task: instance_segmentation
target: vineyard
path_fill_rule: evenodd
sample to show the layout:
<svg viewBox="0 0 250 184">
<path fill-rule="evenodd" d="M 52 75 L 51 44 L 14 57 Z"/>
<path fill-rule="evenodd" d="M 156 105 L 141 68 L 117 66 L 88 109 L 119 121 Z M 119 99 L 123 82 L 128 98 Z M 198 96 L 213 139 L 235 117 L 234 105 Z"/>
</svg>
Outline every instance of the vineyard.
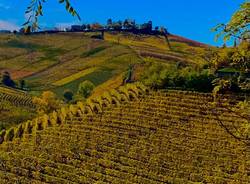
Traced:
<svg viewBox="0 0 250 184">
<path fill-rule="evenodd" d="M 8 88 L 4 87 L 0 87 L 0 100 L 3 101 L 7 101 L 13 104 L 13 105 L 20 106 L 24 106 L 32 108 L 35 108 L 35 106 L 32 102 L 32 97 L 21 91 Z"/>
<path fill-rule="evenodd" d="M 119 88 L 89 100 L 85 104 L 79 103 L 24 123 L 15 128 L 0 132 L 0 177 L 1 183 L 110 183 L 186 183 L 208 183 L 215 184 L 234 183 L 247 184 L 250 180 L 250 150 L 246 144 L 234 138 L 218 123 L 217 118 L 210 110 L 210 103 L 213 99 L 211 95 L 192 92 L 184 92 L 171 90 L 157 92 L 148 90 L 143 86 L 137 84 Z M 239 126 L 243 121 L 222 107 L 217 109 L 221 114 L 220 118 L 229 129 L 232 125 Z"/>
</svg>

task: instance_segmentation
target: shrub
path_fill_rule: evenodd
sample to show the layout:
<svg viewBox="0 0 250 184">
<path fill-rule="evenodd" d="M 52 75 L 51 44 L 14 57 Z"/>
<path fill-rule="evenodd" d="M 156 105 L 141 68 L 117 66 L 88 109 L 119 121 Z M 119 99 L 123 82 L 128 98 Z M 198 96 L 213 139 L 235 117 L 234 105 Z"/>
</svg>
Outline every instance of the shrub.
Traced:
<svg viewBox="0 0 250 184">
<path fill-rule="evenodd" d="M 93 83 L 89 81 L 86 81 L 82 82 L 79 86 L 78 90 L 78 94 L 84 97 L 85 98 L 89 97 L 91 94 L 94 88 L 95 87 Z"/>
<path fill-rule="evenodd" d="M 175 88 L 190 89 L 205 92 L 211 92 L 213 89 L 212 81 L 215 79 L 215 76 L 209 72 L 209 70 L 196 71 L 196 70 L 190 67 L 181 68 L 181 69 L 176 68 L 176 66 L 167 66 L 160 64 L 152 64 L 145 72 L 143 76 L 142 77 L 142 82 L 147 86 L 154 89 L 162 89 L 170 87 Z"/>
<path fill-rule="evenodd" d="M 37 105 L 37 110 L 39 114 L 43 114 L 51 112 L 54 110 L 58 109 L 59 106 L 60 108 L 60 101 L 59 101 L 54 93 L 50 91 L 46 91 L 42 93 L 41 97 L 36 97 L 33 99 L 33 103 Z"/>
<path fill-rule="evenodd" d="M 12 80 L 9 72 L 5 71 L 2 76 L 2 83 L 7 86 L 11 87 L 15 87 L 15 82 Z"/>
<path fill-rule="evenodd" d="M 73 92 L 71 90 L 68 90 L 64 91 L 64 92 L 63 96 L 66 102 L 69 102 L 73 100 L 73 96 L 74 96 Z"/>
<path fill-rule="evenodd" d="M 19 88 L 23 90 L 24 88 L 25 90 L 26 84 L 25 80 L 20 80 L 19 83 Z"/>
</svg>

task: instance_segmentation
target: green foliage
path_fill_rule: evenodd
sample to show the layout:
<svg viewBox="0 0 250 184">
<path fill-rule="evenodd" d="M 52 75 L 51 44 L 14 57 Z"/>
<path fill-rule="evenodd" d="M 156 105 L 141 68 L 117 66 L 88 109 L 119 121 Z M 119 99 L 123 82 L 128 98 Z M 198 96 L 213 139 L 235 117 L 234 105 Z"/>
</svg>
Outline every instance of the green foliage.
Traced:
<svg viewBox="0 0 250 184">
<path fill-rule="evenodd" d="M 123 81 L 124 84 L 132 82 L 133 67 L 134 66 L 130 65 L 129 66 L 124 76 Z"/>
<path fill-rule="evenodd" d="M 151 64 L 148 69 L 146 69 L 142 77 L 142 80 L 145 85 L 150 87 L 154 89 L 175 88 L 187 89 L 191 89 L 199 91 L 208 92 L 212 91 L 213 88 L 212 83 L 215 77 L 214 75 L 210 74 L 208 70 L 204 70 L 200 72 L 196 71 L 192 68 L 191 67 L 187 67 L 179 69 L 174 66 L 169 66 L 158 64 Z"/>
<path fill-rule="evenodd" d="M 250 43 L 246 41 L 242 41 L 237 47 L 233 48 L 225 48 L 221 50 L 217 51 L 217 52 L 212 58 L 210 63 L 212 66 L 218 73 L 223 72 L 226 74 L 220 78 L 219 78 L 214 81 L 214 85 L 215 87 L 213 91 L 214 97 L 218 93 L 223 93 L 231 91 L 232 92 L 238 92 L 242 89 L 240 88 L 247 90 L 247 79 L 245 75 L 250 72 Z M 227 76 L 226 73 L 230 73 Z"/>
<path fill-rule="evenodd" d="M 2 82 L 1 80 L 2 84 L 3 84 L 9 87 L 15 87 L 15 82 L 12 80 L 9 72 L 5 71 L 2 75 Z"/>
<path fill-rule="evenodd" d="M 212 57 L 211 56 L 210 65 L 216 70 L 217 70 L 221 68 L 228 67 L 234 68 L 243 72 L 249 72 L 250 70 L 250 43 L 246 41 L 242 42 L 236 47 L 234 48 L 224 48 L 215 52 L 214 53 Z"/>
<path fill-rule="evenodd" d="M 81 83 L 78 88 L 78 94 L 83 96 L 85 98 L 89 97 L 91 94 L 94 88 L 95 87 L 93 83 L 89 81 L 85 81 Z"/>
<path fill-rule="evenodd" d="M 250 72 L 250 42 L 246 41 L 244 41 L 237 47 L 236 47 L 231 59 L 232 59 L 232 66 L 238 69 L 243 72 Z"/>
<path fill-rule="evenodd" d="M 73 96 L 74 96 L 73 92 L 71 90 L 68 90 L 64 91 L 64 95 L 63 93 L 64 99 L 67 101 L 65 102 L 69 102 L 73 100 Z"/>
<path fill-rule="evenodd" d="M 250 38 L 249 26 L 250 20 L 250 2 L 247 0 L 243 3 L 242 3 L 239 10 L 235 12 L 228 24 L 219 24 L 212 30 L 220 33 L 216 36 L 216 39 L 223 35 L 225 41 L 228 40 L 233 37 L 239 38 L 243 40 L 246 40 Z"/>
<path fill-rule="evenodd" d="M 59 101 L 54 93 L 50 91 L 46 91 L 40 96 L 42 97 L 34 97 L 33 102 L 35 105 L 36 103 L 38 113 L 41 114 L 48 113 L 53 111 L 59 108 L 60 108 L 60 101 Z"/>
<path fill-rule="evenodd" d="M 37 30 L 38 28 L 39 30 L 38 19 L 41 16 L 43 16 L 43 3 L 47 2 L 45 1 L 47 0 L 31 0 L 30 4 L 25 12 L 25 13 L 28 17 L 27 22 L 26 22 L 22 25 L 27 27 L 25 27 L 25 33 L 29 33 Z M 65 7 L 68 12 L 73 16 L 77 16 L 80 21 L 81 19 L 79 15 L 76 11 L 71 5 L 70 0 L 59 0 L 57 1 L 61 4 L 65 4 Z"/>
<path fill-rule="evenodd" d="M 25 86 L 26 88 L 26 84 L 25 80 L 20 80 L 19 83 L 19 88 L 23 90 L 24 90 Z"/>
</svg>

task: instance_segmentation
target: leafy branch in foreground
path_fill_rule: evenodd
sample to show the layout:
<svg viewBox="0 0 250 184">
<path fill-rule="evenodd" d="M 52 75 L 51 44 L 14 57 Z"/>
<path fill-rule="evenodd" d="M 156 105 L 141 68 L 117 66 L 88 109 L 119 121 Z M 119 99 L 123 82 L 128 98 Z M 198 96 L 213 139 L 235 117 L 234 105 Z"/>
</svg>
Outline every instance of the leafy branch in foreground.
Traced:
<svg viewBox="0 0 250 184">
<path fill-rule="evenodd" d="M 217 79 L 213 81 L 215 86 L 213 92 L 214 101 L 211 103 L 210 112 L 212 112 L 212 115 L 216 117 L 216 119 L 222 128 L 224 128 L 228 134 L 229 133 L 232 136 L 238 140 L 243 142 L 248 145 L 250 144 L 250 105 L 249 96 L 250 95 L 246 94 L 243 96 L 239 94 L 238 95 L 234 95 L 230 94 L 231 92 L 236 90 L 237 86 L 236 81 L 232 80 L 234 79 L 229 80 L 223 79 Z M 235 117 L 239 118 L 243 121 L 240 123 L 242 124 L 231 121 L 232 124 L 229 125 L 226 121 L 223 120 L 225 115 L 222 113 L 221 109 L 223 109 Z"/>
<path fill-rule="evenodd" d="M 27 16 L 27 20 L 23 25 L 25 28 L 25 33 L 33 32 L 34 31 L 38 29 L 39 29 L 38 20 L 40 16 L 43 16 L 43 4 L 48 1 L 46 0 L 31 0 L 30 4 L 27 8 L 25 12 L 26 16 Z M 72 16 L 76 17 L 75 16 L 80 20 L 81 20 L 80 16 L 77 12 L 72 6 L 70 2 L 70 0 L 59 0 L 58 1 L 60 4 L 64 4 L 67 12 L 69 12 Z"/>
<path fill-rule="evenodd" d="M 217 39 L 222 36 L 223 36 L 225 42 L 226 41 L 233 37 L 236 38 L 243 40 L 247 40 L 250 39 L 250 33 L 249 29 L 250 25 L 250 3 L 249 1 L 245 1 L 242 5 L 241 3 L 240 9 L 236 12 L 234 14 L 228 24 L 220 24 L 213 28 L 212 31 L 216 32 L 220 32 L 216 35 L 216 39 Z"/>
</svg>

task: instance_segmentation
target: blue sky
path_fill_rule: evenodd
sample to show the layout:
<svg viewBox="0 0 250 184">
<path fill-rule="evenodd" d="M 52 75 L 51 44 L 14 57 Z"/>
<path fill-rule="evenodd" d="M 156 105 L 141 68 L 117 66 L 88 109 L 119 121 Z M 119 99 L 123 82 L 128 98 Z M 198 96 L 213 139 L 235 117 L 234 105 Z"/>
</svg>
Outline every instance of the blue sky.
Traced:
<svg viewBox="0 0 250 184">
<path fill-rule="evenodd" d="M 111 18 L 114 20 L 123 20 L 126 18 L 134 18 L 138 23 L 142 23 L 152 19 L 154 26 L 158 25 L 167 27 L 170 33 L 177 34 L 194 40 L 213 45 L 221 45 L 223 41 L 215 42 L 214 39 L 215 34 L 210 31 L 212 27 L 219 23 L 223 23 L 228 22 L 231 16 L 239 7 L 239 5 L 245 0 L 173 0 L 128 0 L 124 1 L 110 0 L 97 0 L 93 1 L 77 0 L 70 0 L 79 13 L 82 18 L 82 22 L 80 22 L 66 13 L 63 6 L 58 4 L 56 0 L 47 0 L 44 7 L 44 12 L 45 16 L 40 19 L 40 25 L 43 27 L 52 27 L 56 25 L 65 25 L 81 23 L 90 23 L 95 22 L 106 23 L 107 18 Z M 0 0 L 0 29 L 16 29 L 22 25 L 25 21 L 25 17 L 24 12 L 30 1 L 31 0 Z"/>
</svg>

